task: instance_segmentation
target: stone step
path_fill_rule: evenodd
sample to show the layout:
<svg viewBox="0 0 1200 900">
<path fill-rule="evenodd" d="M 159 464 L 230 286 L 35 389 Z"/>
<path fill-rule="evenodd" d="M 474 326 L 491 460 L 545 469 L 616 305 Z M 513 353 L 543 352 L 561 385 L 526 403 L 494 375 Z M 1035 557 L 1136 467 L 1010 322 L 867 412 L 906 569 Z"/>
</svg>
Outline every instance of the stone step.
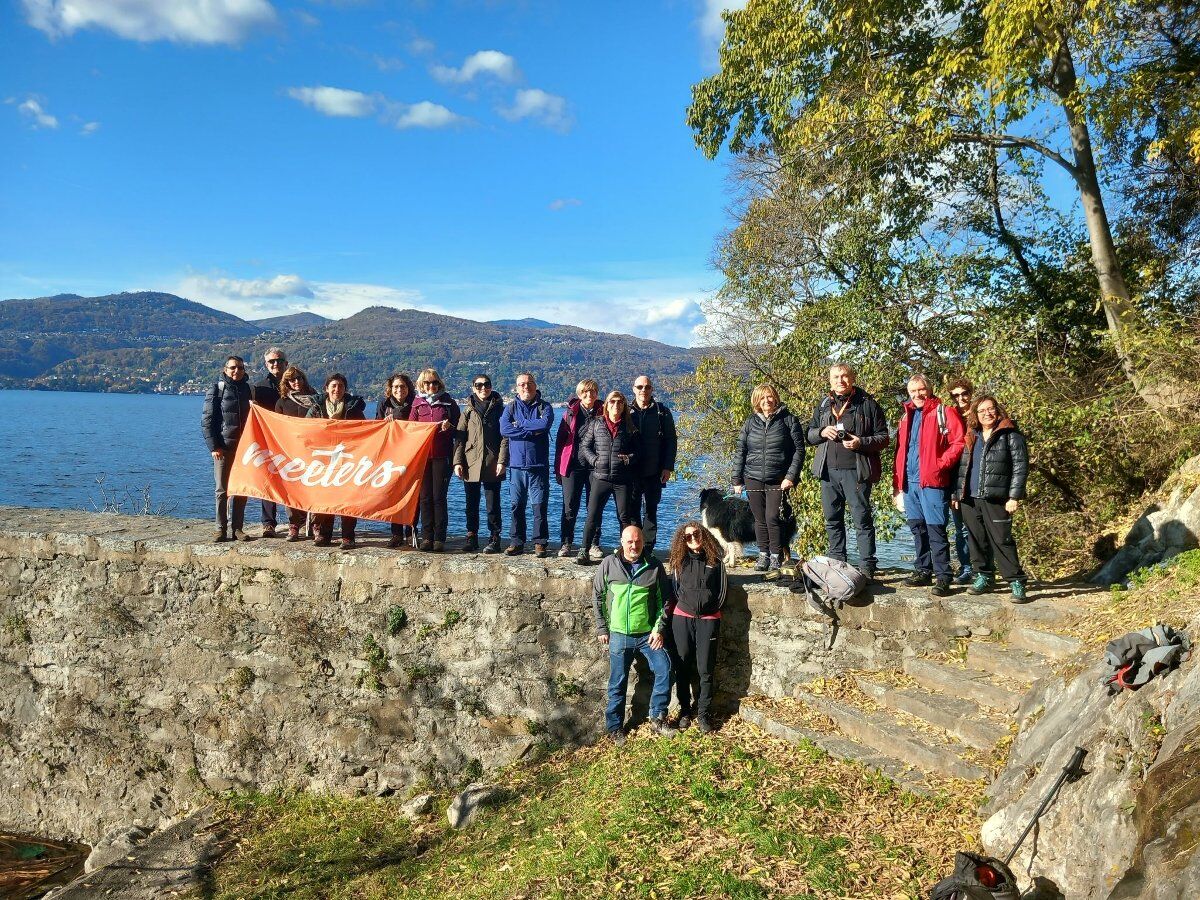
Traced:
<svg viewBox="0 0 1200 900">
<path fill-rule="evenodd" d="M 1039 653 L 1052 660 L 1062 660 L 1075 654 L 1083 644 L 1079 639 L 1030 627 L 1016 626 L 1009 630 L 1005 641 L 1009 647 Z"/>
<path fill-rule="evenodd" d="M 991 709 L 1010 714 L 1016 712 L 1021 700 L 1021 695 L 991 682 L 976 672 L 917 658 L 907 658 L 904 663 L 904 671 L 926 689 L 949 696 L 981 704 Z"/>
<path fill-rule="evenodd" d="M 955 697 L 919 689 L 895 688 L 856 676 L 856 681 L 862 692 L 884 706 L 914 716 L 948 733 L 969 746 L 989 752 L 1008 733 L 1005 728 L 980 714 L 978 704 Z"/>
<path fill-rule="evenodd" d="M 899 784 L 907 790 L 924 795 L 933 793 L 929 787 L 912 768 L 892 757 L 878 753 L 860 743 L 839 735 L 823 733 L 779 721 L 761 710 L 751 706 L 742 705 L 737 713 L 739 717 L 775 737 L 796 744 L 807 740 L 834 757 L 858 763 L 881 773 Z"/>
<path fill-rule="evenodd" d="M 979 641 L 971 641 L 968 646 L 966 663 L 969 668 L 980 672 L 1002 676 L 1024 684 L 1029 684 L 1051 671 L 1051 661 L 1040 653 L 1018 648 L 1007 648 L 995 642 Z"/>
<path fill-rule="evenodd" d="M 811 708 L 832 718 L 847 736 L 922 771 L 967 780 L 984 780 L 988 778 L 987 770 L 962 758 L 953 747 L 941 744 L 931 735 L 923 735 L 897 722 L 885 712 L 868 711 L 799 690 L 795 697 Z"/>
</svg>

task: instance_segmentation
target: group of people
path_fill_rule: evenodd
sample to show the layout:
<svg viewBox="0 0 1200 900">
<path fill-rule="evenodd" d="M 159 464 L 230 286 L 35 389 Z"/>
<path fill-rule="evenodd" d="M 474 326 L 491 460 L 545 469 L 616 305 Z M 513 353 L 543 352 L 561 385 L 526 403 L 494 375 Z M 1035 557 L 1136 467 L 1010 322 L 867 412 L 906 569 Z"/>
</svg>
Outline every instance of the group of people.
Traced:
<svg viewBox="0 0 1200 900">
<path fill-rule="evenodd" d="M 544 557 L 549 553 L 548 505 L 551 473 L 563 492 L 558 555 L 587 565 L 601 561 L 600 532 L 606 506 L 612 497 L 620 526 L 638 525 L 649 553 L 654 551 L 663 488 L 674 472 L 677 444 L 674 416 L 654 395 L 652 379 L 644 375 L 634 378 L 632 403 L 617 389 L 601 400 L 598 382 L 590 378 L 580 381 L 559 422 L 551 449 L 555 411 L 542 397 L 533 374 L 524 371 L 515 378 L 515 398 L 505 404 L 486 373 L 473 376 L 469 400 L 460 406 L 434 369 L 424 369 L 414 383 L 406 373 L 390 376 L 374 418 L 428 423 L 438 425 L 421 483 L 419 509 L 412 523 L 392 523 L 390 547 L 415 547 L 428 552 L 444 552 L 447 536 L 449 487 L 452 473 L 464 484 L 468 552 L 501 553 L 500 483 L 507 477 L 510 485 L 509 543 L 502 551 L 510 556 L 523 554 L 530 538 L 535 556 Z M 217 542 L 250 539 L 244 528 L 246 497 L 228 498 L 227 488 L 231 463 L 252 403 L 289 416 L 341 419 L 366 419 L 366 401 L 350 392 L 344 375 L 330 374 L 319 394 L 279 347 L 271 347 L 264 356 L 265 375 L 252 385 L 243 358 L 231 356 L 206 396 L 201 426 L 214 462 Z M 317 546 L 332 545 L 334 516 L 311 516 L 311 532 Z M 309 517 L 303 510 L 286 510 L 289 542 L 306 539 Z M 280 511 L 273 502 L 262 501 L 262 537 L 276 537 Z M 340 534 L 342 550 L 355 547 L 356 519 L 342 515 Z M 586 497 L 583 539 L 576 552 L 577 519 Z M 487 541 L 481 541 L 480 500 L 486 507 Z"/>
<path fill-rule="evenodd" d="M 915 587 L 929 586 L 934 596 L 949 596 L 952 582 L 969 585 L 968 592 L 981 595 L 994 589 L 997 566 L 1009 585 L 1014 603 L 1027 602 L 1026 574 L 1020 564 L 1011 518 L 1024 499 L 1028 472 L 1027 441 L 994 395 L 975 395 L 971 381 L 960 377 L 949 384 L 953 404 L 944 404 L 935 394 L 926 375 L 914 374 L 907 383 L 908 401 L 904 402 L 896 431 L 897 442 L 892 483 L 896 506 L 903 512 L 914 541 L 914 571 L 905 584 Z M 881 455 L 892 437 L 880 403 L 856 384 L 857 374 L 851 366 L 838 362 L 829 369 L 829 393 L 818 402 L 807 425 L 788 410 L 771 384 L 758 385 L 751 395 L 752 411 L 738 437 L 732 480 L 735 492 L 745 492 L 754 518 L 759 555 L 755 568 L 763 572 L 779 569 L 789 556 L 782 539 L 781 516 L 785 493 L 798 482 L 808 446 L 815 447 L 811 471 L 819 481 L 830 558 L 847 561 L 846 507 L 856 532 L 860 571 L 869 579 L 877 573 L 876 531 L 870 493 L 882 476 Z M 952 571 L 947 525 L 955 523 L 958 575 Z"/>
</svg>

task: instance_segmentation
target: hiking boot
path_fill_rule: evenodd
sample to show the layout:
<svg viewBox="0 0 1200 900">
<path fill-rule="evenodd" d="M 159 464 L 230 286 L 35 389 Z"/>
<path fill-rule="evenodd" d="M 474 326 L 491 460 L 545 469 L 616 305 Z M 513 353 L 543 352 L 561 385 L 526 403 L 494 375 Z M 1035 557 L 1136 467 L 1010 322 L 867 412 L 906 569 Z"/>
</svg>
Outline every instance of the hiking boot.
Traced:
<svg viewBox="0 0 1200 900">
<path fill-rule="evenodd" d="M 994 588 L 994 580 L 990 575 L 983 573 L 977 573 L 967 591 L 970 595 L 979 595 L 991 592 Z"/>
<path fill-rule="evenodd" d="M 588 551 L 589 556 L 592 561 L 598 562 L 604 559 L 605 553 L 602 547 L 598 544 L 591 547 Z"/>
<path fill-rule="evenodd" d="M 575 559 L 576 564 L 583 566 L 591 565 L 592 561 L 587 551 L 583 549 L 581 549 Z"/>
<path fill-rule="evenodd" d="M 765 572 L 769 570 L 770 566 L 770 558 L 768 554 L 760 552 L 758 555 L 753 571 L 758 572 Z"/>
<path fill-rule="evenodd" d="M 782 574 L 782 568 L 780 556 L 776 554 L 771 554 L 769 558 L 768 570 L 764 576 L 764 580 L 771 581 L 778 580 Z"/>
<path fill-rule="evenodd" d="M 1031 601 L 1027 594 L 1025 582 L 1021 580 L 1015 580 L 1010 582 L 1011 602 L 1018 604 L 1023 604 Z"/>
<path fill-rule="evenodd" d="M 477 535 L 469 533 L 462 549 L 465 552 L 469 552 L 471 553 L 479 551 L 479 545 Z"/>
<path fill-rule="evenodd" d="M 432 543 L 431 552 L 436 553 L 440 553 L 444 552 L 445 548 L 444 542 L 440 541 L 433 541 Z"/>
<path fill-rule="evenodd" d="M 557 555 L 561 558 L 569 558 L 572 554 L 571 544 L 565 543 L 561 545 Z"/>
<path fill-rule="evenodd" d="M 930 591 L 931 596 L 936 597 L 946 597 L 951 595 L 951 578 L 938 578 Z"/>
<path fill-rule="evenodd" d="M 289 525 L 288 531 L 288 535 L 286 539 L 289 542 L 297 542 L 303 539 L 300 532 L 300 527 L 296 525 Z"/>
<path fill-rule="evenodd" d="M 275 526 L 263 526 L 261 533 L 261 537 L 265 539 L 270 539 L 275 538 L 277 534 Z"/>
<path fill-rule="evenodd" d="M 933 582 L 931 573 L 927 572 L 916 571 L 910 576 L 904 580 L 903 585 L 910 587 L 925 587 L 930 586 Z"/>
<path fill-rule="evenodd" d="M 665 718 L 651 719 L 650 723 L 653 730 L 659 735 L 663 737 L 673 737 L 678 734 L 678 730 L 673 726 L 669 724 Z"/>
<path fill-rule="evenodd" d="M 617 747 L 621 747 L 625 745 L 626 741 L 626 736 L 623 730 L 618 729 L 607 733 L 607 736 L 610 742 Z"/>
<path fill-rule="evenodd" d="M 520 555 L 524 553 L 524 545 L 522 544 L 512 543 L 504 551 L 505 555 L 512 556 Z"/>
<path fill-rule="evenodd" d="M 547 555 L 547 545 L 543 544 L 535 544 L 534 551 L 535 558 L 545 558 Z"/>
<path fill-rule="evenodd" d="M 353 537 L 341 537 L 340 548 L 343 552 L 352 550 L 356 547 L 356 543 Z"/>
<path fill-rule="evenodd" d="M 697 728 L 701 733 L 706 734 L 710 733 L 715 730 L 706 716 L 700 716 L 696 721 Z"/>
<path fill-rule="evenodd" d="M 963 585 L 971 583 L 974 578 L 977 578 L 977 573 L 974 572 L 970 566 L 964 566 L 954 579 L 954 584 Z"/>
<path fill-rule="evenodd" d="M 433 552 L 434 544 L 431 539 L 422 539 L 418 545 L 418 549 L 423 552 Z"/>
<path fill-rule="evenodd" d="M 398 549 L 407 546 L 407 542 L 404 536 L 400 535 L 394 535 L 389 540 L 387 546 L 392 549 Z"/>
<path fill-rule="evenodd" d="M 225 529 L 219 529 L 213 533 L 213 537 L 212 539 L 213 543 L 221 543 L 230 541 Z"/>
<path fill-rule="evenodd" d="M 692 724 L 692 718 L 687 715 L 680 715 L 677 724 L 678 731 L 683 731 L 689 729 Z"/>
<path fill-rule="evenodd" d="M 858 570 L 868 582 L 875 580 L 877 571 L 875 566 L 871 565 L 859 565 Z"/>
<path fill-rule="evenodd" d="M 332 542 L 331 536 L 320 534 L 318 534 L 314 541 L 314 545 L 320 547 L 326 547 L 331 546 Z"/>
<path fill-rule="evenodd" d="M 233 540 L 244 542 L 248 542 L 253 539 L 241 528 L 235 528 L 232 533 Z"/>
<path fill-rule="evenodd" d="M 500 539 L 497 537 L 492 537 L 484 548 L 483 553 L 488 554 L 497 554 L 501 552 Z"/>
</svg>

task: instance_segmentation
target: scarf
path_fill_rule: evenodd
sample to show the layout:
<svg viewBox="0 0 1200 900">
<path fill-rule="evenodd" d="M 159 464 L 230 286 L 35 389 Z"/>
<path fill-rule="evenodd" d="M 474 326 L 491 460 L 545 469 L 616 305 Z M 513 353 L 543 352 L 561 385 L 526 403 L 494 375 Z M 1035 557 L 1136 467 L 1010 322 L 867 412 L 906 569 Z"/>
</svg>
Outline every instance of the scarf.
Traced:
<svg viewBox="0 0 1200 900">
<path fill-rule="evenodd" d="M 345 412 L 345 400 L 335 404 L 332 400 L 327 400 L 326 404 L 326 408 L 329 418 L 334 419 L 343 419 Z"/>
</svg>

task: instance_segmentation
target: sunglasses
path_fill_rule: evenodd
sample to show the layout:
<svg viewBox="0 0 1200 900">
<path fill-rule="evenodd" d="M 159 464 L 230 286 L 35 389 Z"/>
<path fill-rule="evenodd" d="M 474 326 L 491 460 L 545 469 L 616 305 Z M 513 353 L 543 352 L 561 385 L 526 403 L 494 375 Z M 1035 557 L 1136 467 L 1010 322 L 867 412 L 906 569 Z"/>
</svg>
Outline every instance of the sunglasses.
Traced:
<svg viewBox="0 0 1200 900">
<path fill-rule="evenodd" d="M 970 392 L 966 391 L 952 391 L 951 396 L 957 399 L 959 399 L 971 396 Z"/>
<path fill-rule="evenodd" d="M 649 390 L 651 386 L 649 385 L 634 385 L 634 389 L 640 391 L 645 390 Z"/>
<path fill-rule="evenodd" d="M 491 381 L 478 381 L 473 384 L 474 389 L 480 389 L 484 388 L 491 387 Z"/>
<path fill-rule="evenodd" d="M 701 539 L 700 533 L 696 531 L 689 531 L 684 533 L 684 537 L 687 542 L 698 541 Z"/>
<path fill-rule="evenodd" d="M 442 382 L 438 380 L 427 380 L 419 383 L 421 384 L 429 386 L 441 385 Z"/>
<path fill-rule="evenodd" d="M 265 360 L 267 365 L 277 365 L 282 364 L 286 362 L 286 360 L 281 358 L 275 359 L 269 359 Z"/>
<path fill-rule="evenodd" d="M 231 366 L 226 366 L 225 368 L 230 371 L 239 371 L 244 370 L 244 365 L 233 365 Z"/>
</svg>

